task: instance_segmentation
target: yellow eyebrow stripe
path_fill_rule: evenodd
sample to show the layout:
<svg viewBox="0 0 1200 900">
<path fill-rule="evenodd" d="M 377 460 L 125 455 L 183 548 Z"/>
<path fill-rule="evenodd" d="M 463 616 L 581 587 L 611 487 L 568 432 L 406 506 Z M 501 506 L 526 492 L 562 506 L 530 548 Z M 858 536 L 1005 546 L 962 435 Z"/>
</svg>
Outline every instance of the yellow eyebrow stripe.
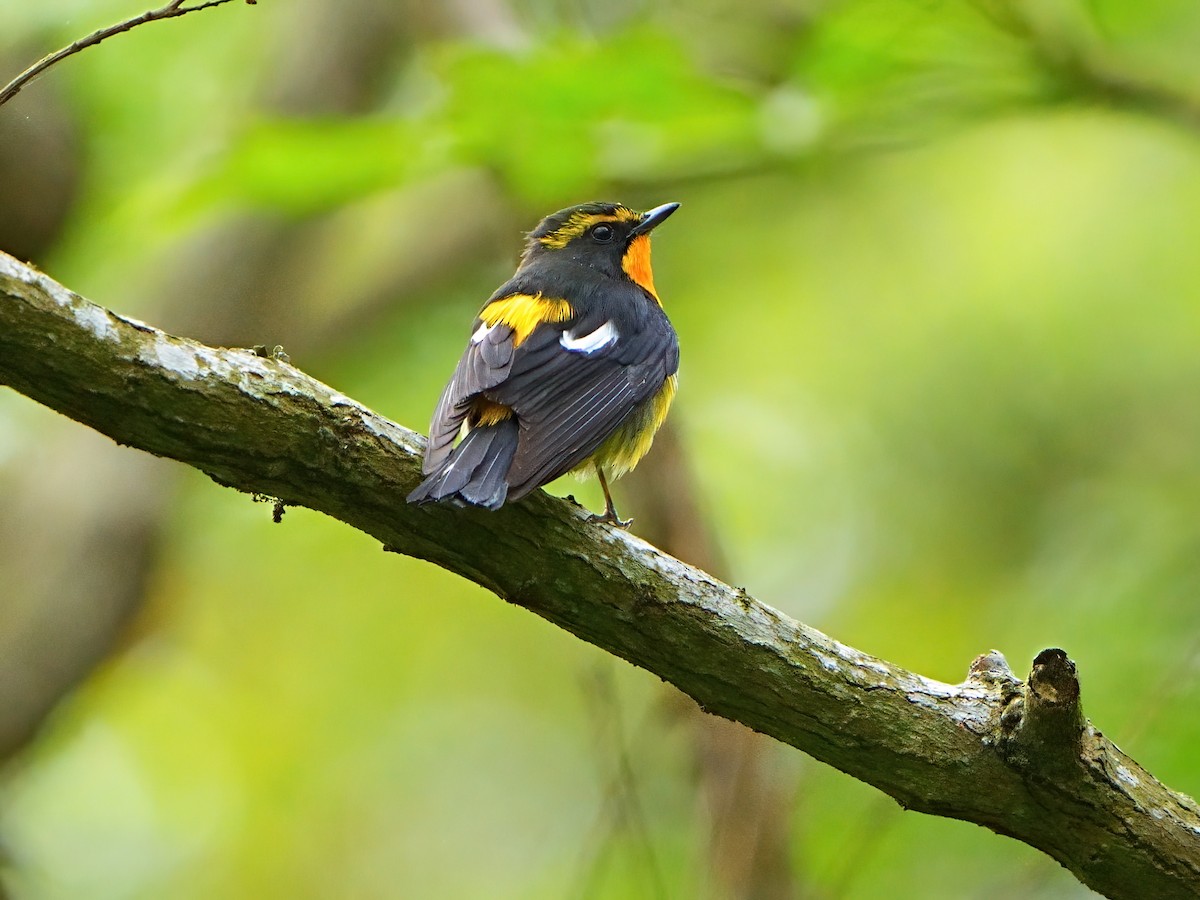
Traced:
<svg viewBox="0 0 1200 900">
<path fill-rule="evenodd" d="M 503 324 L 512 328 L 514 346 L 519 346 L 543 322 L 563 322 L 570 318 L 573 312 L 569 303 L 564 299 L 545 298 L 541 295 L 514 294 L 492 302 L 485 307 L 480 314 L 480 319 L 489 326 Z"/>
<path fill-rule="evenodd" d="M 581 235 L 598 222 L 635 222 L 640 220 L 641 214 L 628 209 L 622 208 L 613 213 L 575 213 L 561 226 L 553 232 L 538 239 L 541 244 L 552 249 L 562 249 L 572 240 Z"/>
</svg>

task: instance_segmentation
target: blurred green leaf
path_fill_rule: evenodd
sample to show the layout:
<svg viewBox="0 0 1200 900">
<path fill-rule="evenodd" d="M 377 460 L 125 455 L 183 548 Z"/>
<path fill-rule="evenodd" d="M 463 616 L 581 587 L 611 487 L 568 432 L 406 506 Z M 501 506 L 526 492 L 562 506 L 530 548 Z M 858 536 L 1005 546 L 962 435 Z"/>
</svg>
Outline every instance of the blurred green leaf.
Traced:
<svg viewBox="0 0 1200 900">
<path fill-rule="evenodd" d="M 436 65 L 449 87 L 449 98 L 439 118 L 445 128 L 453 130 L 470 160 L 496 168 L 522 197 L 534 203 L 579 193 L 595 182 L 617 178 L 678 176 L 758 152 L 755 99 L 697 71 L 676 40 L 662 33 L 635 29 L 613 36 L 603 42 L 566 35 L 524 53 L 506 53 L 465 46 L 443 48 Z"/>
<path fill-rule="evenodd" d="M 420 134 L 410 123 L 394 119 L 275 119 L 261 118 L 229 148 L 215 171 L 193 186 L 184 202 L 184 206 L 234 201 L 296 215 L 311 214 L 396 185 L 422 171 L 429 148 L 419 140 Z"/>
</svg>

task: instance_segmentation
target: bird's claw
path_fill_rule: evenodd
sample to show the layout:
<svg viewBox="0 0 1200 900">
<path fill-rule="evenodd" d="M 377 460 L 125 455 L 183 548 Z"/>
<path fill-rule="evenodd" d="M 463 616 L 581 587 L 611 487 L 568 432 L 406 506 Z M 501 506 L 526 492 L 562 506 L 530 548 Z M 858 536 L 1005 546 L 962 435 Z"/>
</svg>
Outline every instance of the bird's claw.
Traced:
<svg viewBox="0 0 1200 900">
<path fill-rule="evenodd" d="M 602 514 L 591 514 L 588 519 L 589 523 L 598 524 L 608 524 L 623 529 L 627 529 L 633 524 L 633 519 L 621 519 L 613 510 L 608 510 Z"/>
</svg>

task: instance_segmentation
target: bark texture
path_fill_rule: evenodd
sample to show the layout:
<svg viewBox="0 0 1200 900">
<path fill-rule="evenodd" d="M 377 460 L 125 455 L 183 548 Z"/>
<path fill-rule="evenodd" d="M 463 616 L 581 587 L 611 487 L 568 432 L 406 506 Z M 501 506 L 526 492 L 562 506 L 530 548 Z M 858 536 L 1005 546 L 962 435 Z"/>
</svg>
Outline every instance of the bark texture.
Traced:
<svg viewBox="0 0 1200 900">
<path fill-rule="evenodd" d="M 1016 678 L 998 652 L 979 657 L 959 686 L 936 682 L 845 646 L 619 530 L 588 524 L 585 510 L 541 493 L 497 512 L 407 505 L 403 497 L 417 484 L 423 439 L 281 361 L 246 350 L 213 348 L 173 336 L 96 306 L 7 255 L 0 254 L 0 382 L 129 446 L 194 465 L 222 484 L 319 510 L 378 538 L 386 549 L 432 561 L 678 686 L 705 709 L 764 732 L 886 792 L 907 808 L 975 822 L 1040 848 L 1097 891 L 1119 898 L 1179 898 L 1200 896 L 1200 806 L 1161 784 L 1084 719 L 1075 667 L 1060 649 L 1040 653 L 1027 682 Z"/>
</svg>

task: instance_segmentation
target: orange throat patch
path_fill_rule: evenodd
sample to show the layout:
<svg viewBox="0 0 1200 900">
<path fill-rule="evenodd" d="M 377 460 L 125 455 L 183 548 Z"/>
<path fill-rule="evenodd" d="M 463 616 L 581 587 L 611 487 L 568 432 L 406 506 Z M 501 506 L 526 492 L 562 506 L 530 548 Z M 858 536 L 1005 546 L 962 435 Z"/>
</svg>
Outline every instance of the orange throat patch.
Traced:
<svg viewBox="0 0 1200 900">
<path fill-rule="evenodd" d="M 631 241 L 622 259 L 622 268 L 632 281 L 649 292 L 657 302 L 659 299 L 654 286 L 651 264 L 650 235 L 639 235 Z"/>
</svg>

